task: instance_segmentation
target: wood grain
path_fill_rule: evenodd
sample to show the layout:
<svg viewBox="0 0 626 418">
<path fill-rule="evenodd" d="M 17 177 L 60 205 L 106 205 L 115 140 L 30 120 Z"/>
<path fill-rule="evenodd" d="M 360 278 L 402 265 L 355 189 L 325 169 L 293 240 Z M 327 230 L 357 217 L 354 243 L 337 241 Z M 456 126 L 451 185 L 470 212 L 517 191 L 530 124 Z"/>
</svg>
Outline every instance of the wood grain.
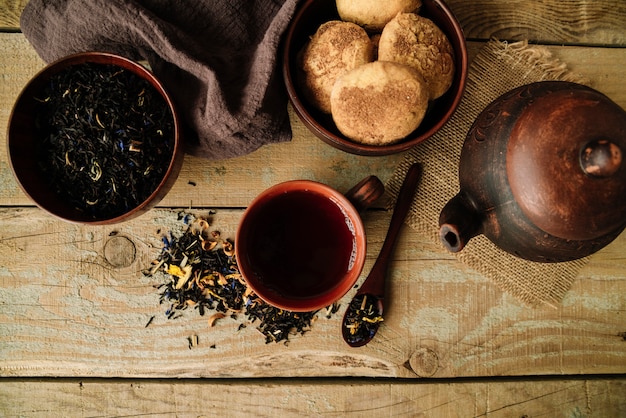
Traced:
<svg viewBox="0 0 626 418">
<path fill-rule="evenodd" d="M 160 232 L 180 228 L 179 207 L 203 213 L 216 208 L 213 223 L 224 235 L 233 237 L 244 208 L 257 193 L 276 182 L 296 178 L 316 179 L 344 191 L 367 174 L 374 174 L 387 181 L 403 155 L 363 158 L 342 153 L 316 139 L 291 112 L 294 139 L 290 143 L 267 146 L 245 157 L 213 162 L 187 156 L 179 180 L 158 209 L 132 221 L 112 227 L 87 227 L 59 222 L 34 207 L 14 181 L 6 154 L 6 127 L 14 101 L 25 84 L 44 65 L 19 30 L 19 17 L 28 0 L 0 0 L 0 378 L 0 416 L 120 416 L 143 415 L 306 416 L 532 416 L 617 417 L 626 416 L 626 296 L 626 234 L 593 256 L 559 306 L 529 308 L 475 272 L 466 270 L 438 245 L 404 227 L 396 250 L 389 280 L 389 305 L 385 320 L 374 341 L 360 349 L 351 349 L 342 341 L 338 327 L 350 294 L 342 299 L 340 312 L 328 318 L 321 314 L 310 332 L 292 338 L 289 344 L 266 344 L 252 323 L 239 330 L 245 318 L 223 318 L 212 327 L 195 310 L 187 310 L 181 318 L 167 320 L 155 286 L 161 279 L 140 274 L 161 249 Z M 626 2 L 609 0 L 525 1 L 496 0 L 448 0 L 464 29 L 471 58 L 491 35 L 510 41 L 530 39 L 547 45 L 553 55 L 590 80 L 590 84 L 626 108 L 624 69 L 626 65 Z M 364 215 L 368 238 L 368 258 L 363 277 L 380 249 L 390 216 L 381 203 Z M 198 345 L 189 349 L 188 337 L 198 335 Z"/>
<path fill-rule="evenodd" d="M 505 40 L 528 40 L 541 43 L 576 45 L 586 44 L 626 46 L 626 3 L 622 1 L 610 1 L 576 0 L 520 1 L 479 0 L 475 1 L 459 0 L 448 0 L 447 3 L 459 21 L 468 39 L 486 39 L 496 37 Z"/>
<path fill-rule="evenodd" d="M 344 417 L 379 417 L 383 416 L 404 417 L 558 417 L 617 418 L 626 415 L 626 378 L 606 379 L 559 378 L 552 380 L 474 382 L 436 381 L 428 384 L 384 381 L 352 380 L 252 380 L 196 381 L 184 380 L 180 382 L 145 380 L 43 380 L 5 381 L 0 387 L 0 414 L 7 416 L 45 417 L 62 413 L 66 416 L 107 416 L 111 417 L 146 416 L 290 417 L 313 416 Z"/>
<path fill-rule="evenodd" d="M 481 0 L 477 1 L 459 0 L 448 0 L 447 3 L 459 21 L 467 38 L 475 40 L 479 39 L 486 40 L 493 36 L 506 40 L 531 40 L 551 44 L 586 44 L 626 46 L 626 5 L 623 1 L 603 0 L 556 0 L 540 1 Z M 19 15 L 28 1 L 25 0 L 0 0 L 0 29 L 19 30 Z"/>
<path fill-rule="evenodd" d="M 0 31 L 17 31 L 20 27 L 20 17 L 22 12 L 29 0 L 0 0 Z"/>
<path fill-rule="evenodd" d="M 320 315 L 311 332 L 293 338 L 288 345 L 267 343 L 252 324 L 238 331 L 245 318 L 220 320 L 213 328 L 194 310 L 185 311 L 181 318 L 168 320 L 153 286 L 163 281 L 140 274 L 160 252 L 160 232 L 183 227 L 176 210 L 155 210 L 135 220 L 113 227 L 88 227 L 61 223 L 34 209 L 0 209 L 0 347 L 0 376 L 183 377 L 272 377 L 371 376 L 382 377 L 448 377 L 615 373 L 626 373 L 626 348 L 624 323 L 626 284 L 626 235 L 594 256 L 559 307 L 528 308 L 479 275 L 462 269 L 460 264 L 436 244 L 425 241 L 407 227 L 403 229 L 390 271 L 389 304 L 384 323 L 373 342 L 359 350 L 348 347 L 340 337 L 340 319 L 351 292 L 341 301 L 342 309 L 330 318 Z M 364 214 L 369 243 L 367 272 L 380 247 L 391 215 L 385 211 L 371 211 Z M 131 262 L 113 263 L 105 254 L 108 241 L 125 237 L 133 243 L 137 254 Z M 213 217 L 213 228 L 232 238 L 243 210 L 218 210 Z M 198 334 L 199 345 L 190 350 L 187 337 Z M 145 325 L 153 315 L 154 319 L 147 329 Z"/>
</svg>

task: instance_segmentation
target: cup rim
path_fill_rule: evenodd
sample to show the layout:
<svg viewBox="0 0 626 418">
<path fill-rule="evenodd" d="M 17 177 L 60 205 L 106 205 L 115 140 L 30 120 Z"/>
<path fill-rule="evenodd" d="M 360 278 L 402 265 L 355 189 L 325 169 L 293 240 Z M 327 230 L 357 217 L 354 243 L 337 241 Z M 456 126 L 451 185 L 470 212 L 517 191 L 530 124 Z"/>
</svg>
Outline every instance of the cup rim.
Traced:
<svg viewBox="0 0 626 418">
<path fill-rule="evenodd" d="M 364 265 L 367 249 L 367 244 L 364 224 L 357 210 L 347 197 L 331 187 L 322 183 L 311 180 L 290 180 L 267 188 L 254 198 L 245 211 L 239 223 L 236 235 L 235 250 L 240 273 L 246 283 L 257 296 L 270 305 L 285 310 L 297 312 L 315 311 L 328 306 L 340 299 L 354 286 L 360 276 Z M 245 248 L 247 243 L 244 230 L 248 227 L 247 222 L 250 218 L 268 199 L 272 199 L 281 194 L 303 190 L 321 194 L 332 199 L 351 220 L 355 230 L 354 234 L 357 249 L 353 266 L 341 280 L 333 287 L 310 298 L 291 298 L 280 295 L 275 292 L 269 291 L 250 274 L 246 274 L 251 268 L 245 255 Z"/>
</svg>

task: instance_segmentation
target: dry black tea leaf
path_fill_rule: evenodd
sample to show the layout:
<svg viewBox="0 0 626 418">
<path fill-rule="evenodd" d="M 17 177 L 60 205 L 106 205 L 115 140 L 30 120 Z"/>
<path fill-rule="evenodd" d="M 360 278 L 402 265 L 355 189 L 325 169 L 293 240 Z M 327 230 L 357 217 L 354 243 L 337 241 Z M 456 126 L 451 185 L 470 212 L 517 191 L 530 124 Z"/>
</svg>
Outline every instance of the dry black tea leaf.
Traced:
<svg viewBox="0 0 626 418">
<path fill-rule="evenodd" d="M 317 316 L 317 311 L 307 312 L 292 312 L 276 308 L 264 302 L 249 289 L 238 270 L 233 241 L 222 238 L 219 231 L 211 230 L 209 222 L 205 219 L 196 217 L 190 214 L 181 214 L 180 218 L 187 226 L 186 230 L 178 236 L 169 234 L 162 237 L 163 247 L 160 254 L 143 273 L 151 277 L 160 271 L 164 276 L 166 281 L 156 286 L 160 291 L 160 303 L 168 306 L 165 312 L 168 319 L 178 318 L 184 310 L 193 307 L 202 316 L 209 314 L 208 319 L 209 327 L 213 326 L 216 320 L 228 317 L 237 320 L 240 314 L 251 323 L 264 335 L 266 343 L 288 341 L 290 335 L 303 334 L 311 329 L 312 323 Z M 337 312 L 337 304 L 327 308 L 325 313 L 327 317 Z M 245 329 L 246 323 L 240 323 L 237 330 Z"/>
<path fill-rule="evenodd" d="M 82 63 L 68 68 L 52 77 L 42 96 L 36 98 L 38 104 L 35 127 L 43 139 L 36 151 L 39 168 L 48 180 L 51 189 L 84 213 L 96 219 L 106 219 L 118 216 L 136 207 L 143 202 L 154 192 L 166 173 L 174 150 L 174 119 L 166 101 L 150 83 L 128 70 L 108 64 Z"/>
<path fill-rule="evenodd" d="M 371 339 L 376 332 L 380 323 L 384 320 L 380 313 L 378 302 L 378 298 L 369 294 L 365 294 L 355 296 L 346 310 L 344 321 L 344 325 L 348 332 L 345 337 L 349 344 L 358 345 Z"/>
</svg>

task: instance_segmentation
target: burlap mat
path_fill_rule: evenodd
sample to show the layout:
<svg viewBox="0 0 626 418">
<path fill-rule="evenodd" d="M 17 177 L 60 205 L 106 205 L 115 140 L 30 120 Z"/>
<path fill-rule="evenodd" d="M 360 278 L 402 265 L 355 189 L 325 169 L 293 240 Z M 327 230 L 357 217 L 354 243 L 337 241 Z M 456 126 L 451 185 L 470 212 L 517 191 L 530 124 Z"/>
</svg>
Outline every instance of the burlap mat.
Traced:
<svg viewBox="0 0 626 418">
<path fill-rule="evenodd" d="M 438 228 L 439 213 L 445 204 L 459 191 L 458 166 L 463 142 L 474 120 L 487 105 L 502 94 L 521 85 L 543 80 L 562 80 L 586 83 L 584 79 L 569 72 L 565 65 L 553 57 L 547 49 L 537 46 L 530 46 L 525 42 L 509 44 L 492 39 L 480 51 L 470 65 L 465 95 L 456 112 L 447 124 L 429 140 L 411 149 L 396 170 L 387 185 L 387 191 L 394 201 L 408 167 L 415 162 L 420 162 L 424 169 L 422 180 L 406 222 L 418 232 L 439 243 Z M 580 270 L 588 260 L 587 258 L 570 262 L 545 264 L 522 260 L 499 249 L 482 235 L 470 240 L 464 249 L 456 256 L 464 265 L 477 271 L 493 281 L 506 291 L 529 305 L 549 304 L 554 305 L 560 302 Z"/>
</svg>

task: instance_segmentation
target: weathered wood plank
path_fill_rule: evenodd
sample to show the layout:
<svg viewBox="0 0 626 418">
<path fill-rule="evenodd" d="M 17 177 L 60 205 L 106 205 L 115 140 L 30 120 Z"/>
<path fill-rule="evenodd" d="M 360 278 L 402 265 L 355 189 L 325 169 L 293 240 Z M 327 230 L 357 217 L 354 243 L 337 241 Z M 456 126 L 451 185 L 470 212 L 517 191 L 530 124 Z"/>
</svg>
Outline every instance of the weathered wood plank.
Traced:
<svg viewBox="0 0 626 418">
<path fill-rule="evenodd" d="M 165 319 L 152 281 L 139 273 L 158 252 L 159 240 L 155 230 L 176 226 L 176 211 L 157 210 L 131 222 L 113 227 L 83 227 L 59 222 L 30 207 L 31 203 L 18 189 L 9 169 L 4 138 L 10 109 L 22 86 L 44 65 L 20 33 L 0 33 L 0 183 L 0 374 L 4 376 L 245 377 L 336 376 L 421 377 L 496 376 L 578 373 L 625 373 L 626 369 L 623 316 L 626 309 L 626 236 L 592 257 L 560 307 L 532 309 L 522 305 L 479 275 L 463 269 L 453 257 L 406 229 L 392 268 L 388 315 L 374 343 L 360 350 L 348 349 L 338 335 L 340 316 L 319 319 L 311 333 L 294 339 L 289 346 L 265 345 L 262 337 L 251 326 L 237 332 L 237 320 L 220 321 L 217 326 L 209 329 L 204 318 L 192 314 L 172 322 Z M 161 207 L 242 208 L 261 190 L 277 182 L 295 178 L 312 178 L 344 190 L 366 175 L 376 174 L 385 182 L 402 156 L 367 158 L 342 153 L 314 138 L 292 114 L 293 142 L 268 146 L 246 157 L 225 161 L 206 161 L 188 156 L 177 184 L 162 203 Z M 549 49 L 572 69 L 590 79 L 592 85 L 626 108 L 626 88 L 623 84 L 626 48 L 554 47 Z M 135 243 L 135 259 L 128 267 L 116 268 L 105 257 L 104 248 L 113 230 Z M 372 210 L 365 215 L 370 242 L 369 260 L 374 258 L 386 231 L 389 213 Z M 223 209 L 216 216 L 217 227 L 232 237 L 243 209 Z M 502 16 L 483 25 L 472 23 L 486 35 L 508 18 Z M 477 20 L 478 5 L 462 9 L 459 1 L 456 6 L 468 22 Z M 599 20 L 613 22 L 624 18 L 620 4 Z M 7 2 L 0 15 L 9 15 L 24 2 Z M 606 8 L 606 2 L 595 2 L 587 7 L 591 16 Z M 198 334 L 201 344 L 189 351 L 187 336 Z M 572 43 L 587 36 L 576 23 Z M 586 21 L 597 42 L 600 27 Z M 469 42 L 471 56 L 483 43 Z M 156 318 L 148 329 L 144 325 L 153 314 Z M 581 2 L 567 2 L 564 7 L 581 6 Z M 513 7 L 521 8 L 518 2 L 503 2 Z M 509 22 L 505 27 L 520 29 Z"/>
<path fill-rule="evenodd" d="M 209 161 L 187 156 L 178 181 L 160 205 L 167 207 L 245 207 L 260 191 L 278 182 L 297 178 L 314 179 L 328 184 L 340 190 L 346 190 L 366 175 L 375 174 L 386 182 L 403 155 L 380 157 L 361 157 L 341 152 L 319 140 L 310 133 L 292 112 L 291 116 L 294 135 L 292 142 L 266 146 L 247 156 L 231 160 Z M 10 170 L 6 152 L 6 129 L 11 109 L 20 91 L 32 76 L 44 65 L 22 34 L 0 34 L 0 76 L 4 80 L 0 85 L 0 195 L 3 205 L 27 206 L 32 204 L 19 189 Z M 550 47 L 551 52 L 577 72 L 591 80 L 591 85 L 606 94 L 626 109 L 626 86 L 623 82 L 623 70 L 626 66 L 626 48 Z M 470 56 L 474 55 L 484 43 L 469 42 Z"/>
<path fill-rule="evenodd" d="M 475 1 L 459 0 L 447 0 L 448 4 L 461 24 L 467 39 L 487 39 L 493 36 L 505 40 L 527 40 L 551 44 L 592 44 L 626 46 L 626 3 L 619 1 L 604 1 L 582 0 L 564 1 L 560 0 L 540 1 L 521 1 L 479 0 Z"/>
<path fill-rule="evenodd" d="M 340 311 L 329 319 L 321 314 L 310 333 L 292 338 L 289 344 L 267 344 L 252 324 L 238 331 L 245 318 L 220 320 L 213 328 L 195 310 L 189 310 L 179 319 L 167 320 L 164 307 L 158 303 L 157 279 L 144 277 L 141 272 L 159 252 L 160 244 L 158 232 L 182 226 L 175 211 L 155 210 L 133 221 L 111 227 L 87 227 L 57 222 L 36 209 L 0 209 L 0 376 L 173 377 L 308 377 L 315 376 L 438 377 L 626 373 L 626 346 L 623 316 L 626 309 L 626 234 L 594 256 L 559 307 L 528 308 L 479 275 L 467 270 L 437 245 L 423 240 L 407 227 L 403 230 L 390 273 L 388 304 L 385 321 L 372 344 L 356 350 L 346 346 L 340 335 L 340 320 L 351 293 L 343 299 Z M 365 276 L 380 247 L 391 215 L 384 211 L 371 211 L 364 214 L 369 244 Z M 132 241 L 136 253 L 125 266 L 115 267 L 104 251 L 110 239 Z M 225 237 L 233 238 L 242 210 L 219 210 L 212 220 Z M 198 334 L 199 344 L 190 350 L 187 339 Z M 147 329 L 145 325 L 152 316 L 156 316 Z"/>
<path fill-rule="evenodd" d="M 468 39 L 489 39 L 492 35 L 509 40 L 534 40 L 546 43 L 585 44 L 597 44 L 626 46 L 626 4 L 620 1 L 604 0 L 573 0 L 569 1 L 555 0 L 538 2 L 498 0 L 482 0 L 478 1 L 458 0 L 448 0 L 448 4 L 458 19 Z M 27 0 L 0 0 L 0 29 L 19 30 L 19 18 Z"/>
<path fill-rule="evenodd" d="M 19 30 L 20 26 L 20 17 L 22 12 L 24 8 L 28 2 L 28 0 L 0 0 L 0 31 L 5 30 L 14 31 Z"/>
<path fill-rule="evenodd" d="M 29 204 L 19 188 L 11 171 L 7 153 L 6 140 L 8 124 L 12 109 L 17 98 L 21 91 L 31 78 L 44 66 L 44 62 L 40 59 L 22 34 L 14 34 L 0 33 L 0 139 L 0 197 L 3 203 L 8 205 L 24 203 Z"/>
<path fill-rule="evenodd" d="M 239 381 L 223 380 L 169 382 L 146 380 L 115 381 L 97 380 L 45 380 L 5 381 L 0 387 L 0 414 L 7 416 L 44 417 L 61 414 L 65 416 L 161 416 L 282 417 L 317 416 L 342 417 L 378 417 L 383 416 L 406 417 L 518 417 L 559 416 L 597 418 L 623 417 L 626 413 L 626 379 L 598 378 L 584 379 L 564 378 L 546 381 L 446 382 L 421 383 L 326 380 L 319 381 L 283 380 Z"/>
</svg>

